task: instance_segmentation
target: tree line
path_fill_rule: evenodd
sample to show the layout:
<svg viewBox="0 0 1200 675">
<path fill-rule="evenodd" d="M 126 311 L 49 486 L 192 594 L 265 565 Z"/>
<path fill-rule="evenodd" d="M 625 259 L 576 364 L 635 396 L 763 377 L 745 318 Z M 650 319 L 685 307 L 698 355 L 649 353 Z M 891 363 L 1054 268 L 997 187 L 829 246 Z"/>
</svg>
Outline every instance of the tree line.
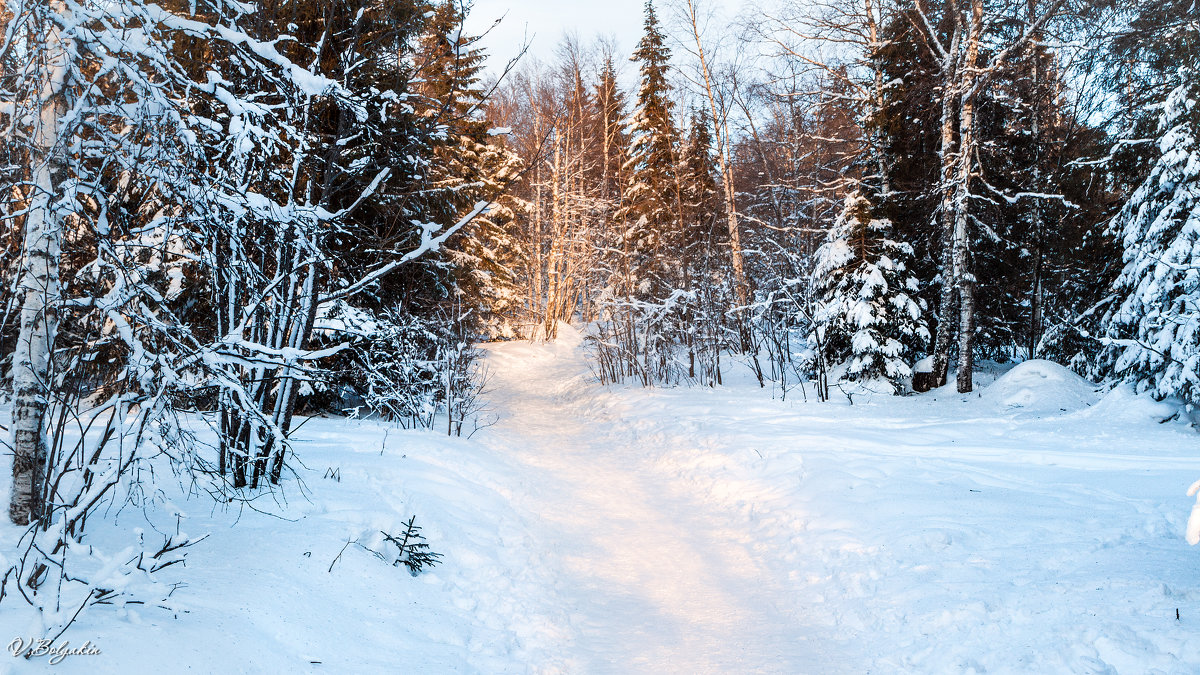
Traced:
<svg viewBox="0 0 1200 675">
<path fill-rule="evenodd" d="M 513 222 L 512 266 L 526 282 L 515 324 L 526 334 L 552 335 L 558 320 L 588 321 L 599 372 L 605 380 L 720 383 L 723 355 L 748 364 L 760 380 L 788 388 L 811 382 L 823 399 L 831 382 L 873 382 L 896 393 L 954 382 L 959 392 L 970 392 L 976 359 L 1054 359 L 1094 378 L 1129 377 L 1162 396 L 1189 396 L 1195 345 L 1190 287 L 1194 181 L 1197 8 L 1194 2 L 1021 1 L 782 2 L 743 21 L 727 22 L 698 0 L 663 0 L 645 5 L 643 38 L 629 58 L 605 40 L 565 39 L 552 62 L 528 64 L 506 80 L 488 114 L 513 131 L 505 142 L 529 168 L 512 192 L 523 205 Z M 624 88 L 619 73 L 627 61 L 636 69 L 637 84 Z M 1159 377 L 1170 371 L 1178 383 L 1161 387 Z"/>
</svg>

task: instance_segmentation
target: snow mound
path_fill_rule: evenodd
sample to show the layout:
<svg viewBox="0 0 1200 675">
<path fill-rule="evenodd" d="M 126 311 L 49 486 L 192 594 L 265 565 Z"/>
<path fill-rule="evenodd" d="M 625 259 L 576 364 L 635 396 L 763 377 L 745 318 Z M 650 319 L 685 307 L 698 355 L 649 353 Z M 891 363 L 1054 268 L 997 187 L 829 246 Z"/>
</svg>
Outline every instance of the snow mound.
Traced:
<svg viewBox="0 0 1200 675">
<path fill-rule="evenodd" d="M 1095 385 L 1062 366 L 1046 360 L 1033 360 L 1020 363 L 983 390 L 982 398 L 1002 408 L 1018 409 L 1022 412 L 1042 414 L 1053 414 L 1076 411 L 1095 404 L 1099 398 Z"/>
<path fill-rule="evenodd" d="M 1148 394 L 1138 394 L 1130 384 L 1120 384 L 1107 394 L 1092 408 L 1088 411 L 1089 415 L 1109 423 L 1119 423 L 1138 424 L 1150 421 L 1161 422 L 1176 418 L 1185 419 L 1182 414 L 1183 402 L 1175 400 L 1158 401 Z"/>
<path fill-rule="evenodd" d="M 578 348 L 584 343 L 584 335 L 579 329 L 565 322 L 559 321 L 556 328 L 556 338 L 554 342 L 557 347 L 573 350 Z"/>
</svg>

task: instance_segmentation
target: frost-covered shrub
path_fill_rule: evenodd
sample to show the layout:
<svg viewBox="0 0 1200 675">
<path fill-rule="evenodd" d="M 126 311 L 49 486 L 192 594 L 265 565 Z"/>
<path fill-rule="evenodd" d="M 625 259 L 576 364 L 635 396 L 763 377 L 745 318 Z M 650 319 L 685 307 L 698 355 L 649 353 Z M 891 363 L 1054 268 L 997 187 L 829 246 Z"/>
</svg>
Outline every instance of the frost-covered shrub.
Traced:
<svg viewBox="0 0 1200 675">
<path fill-rule="evenodd" d="M 781 256 L 784 267 L 774 270 L 767 283 L 760 286 L 756 303 L 752 306 L 749 318 L 756 354 L 761 355 L 761 383 L 771 382 L 785 400 L 791 390 L 800 387 L 801 396 L 808 397 L 806 384 L 812 382 L 817 398 L 822 401 L 828 398 L 828 365 L 824 360 L 824 351 L 818 341 L 821 337 L 812 330 L 816 305 L 811 281 L 803 271 L 811 258 L 792 251 Z"/>
<path fill-rule="evenodd" d="M 345 305 L 324 311 L 319 325 L 331 341 L 350 340 L 350 346 L 339 355 L 324 381 L 312 385 L 306 396 L 306 406 L 319 409 L 337 409 L 354 414 L 373 413 L 407 428 L 445 428 L 450 435 L 461 435 L 463 425 L 482 410 L 480 395 L 486 379 L 479 352 L 468 335 L 461 320 L 439 314 L 428 318 L 393 310 L 377 316 Z"/>
<path fill-rule="evenodd" d="M 711 386 L 721 383 L 721 354 L 732 346 L 735 335 L 724 312 L 716 311 L 712 295 L 720 290 L 713 286 L 689 291 L 676 290 L 660 300 L 615 297 L 610 293 L 601 299 L 602 315 L 588 338 L 598 379 L 605 384 L 632 380 L 644 386 L 696 383 Z"/>
</svg>

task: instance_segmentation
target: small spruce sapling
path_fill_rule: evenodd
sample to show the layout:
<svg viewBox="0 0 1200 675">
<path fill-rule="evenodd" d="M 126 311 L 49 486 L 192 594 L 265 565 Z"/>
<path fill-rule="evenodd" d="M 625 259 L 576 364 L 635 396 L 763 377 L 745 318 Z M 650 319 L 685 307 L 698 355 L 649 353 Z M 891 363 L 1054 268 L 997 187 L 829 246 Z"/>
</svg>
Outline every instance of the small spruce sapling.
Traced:
<svg viewBox="0 0 1200 675">
<path fill-rule="evenodd" d="M 415 516 L 411 516 L 402 535 L 394 536 L 381 531 L 386 541 L 394 544 L 398 550 L 398 556 L 392 564 L 396 566 L 404 565 L 413 577 L 417 576 L 424 568 L 435 566 L 440 563 L 441 554 L 431 551 L 423 536 L 420 532 L 420 527 L 415 525 Z"/>
</svg>

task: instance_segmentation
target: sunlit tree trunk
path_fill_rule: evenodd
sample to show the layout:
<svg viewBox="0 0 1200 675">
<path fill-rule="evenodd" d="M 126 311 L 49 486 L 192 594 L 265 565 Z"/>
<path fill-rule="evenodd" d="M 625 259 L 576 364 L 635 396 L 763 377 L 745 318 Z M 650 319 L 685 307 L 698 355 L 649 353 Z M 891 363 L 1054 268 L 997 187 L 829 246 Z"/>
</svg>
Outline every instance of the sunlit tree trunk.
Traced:
<svg viewBox="0 0 1200 675">
<path fill-rule="evenodd" d="M 694 0 L 687 0 L 688 19 L 695 43 L 702 78 L 716 138 L 718 160 L 725 200 L 726 220 L 730 244 L 730 250 L 736 297 L 739 306 L 746 307 L 749 303 L 748 282 L 744 267 L 744 258 L 741 243 L 734 182 L 734 177 L 731 171 L 729 153 L 730 143 L 726 112 L 718 105 L 711 71 L 700 33 L 700 27 Z"/>
<path fill-rule="evenodd" d="M 61 118 L 65 110 L 65 80 L 71 46 L 62 40 L 58 28 L 50 18 L 37 13 L 32 28 L 35 32 L 45 27 L 46 34 L 34 36 L 44 60 L 39 66 L 41 79 L 35 104 L 38 111 L 28 156 L 32 177 L 30 206 L 26 216 L 19 295 L 21 304 L 19 335 L 13 357 L 13 477 L 9 514 L 14 524 L 23 525 L 42 518 L 46 507 L 43 479 L 47 457 L 45 430 L 52 348 L 58 323 L 57 306 L 60 297 L 59 264 L 62 223 L 52 204 L 57 195 L 55 182 L 60 177 L 62 148 L 58 138 Z M 59 21 L 70 21 L 70 12 L 61 1 L 51 0 L 45 10 Z"/>
</svg>

